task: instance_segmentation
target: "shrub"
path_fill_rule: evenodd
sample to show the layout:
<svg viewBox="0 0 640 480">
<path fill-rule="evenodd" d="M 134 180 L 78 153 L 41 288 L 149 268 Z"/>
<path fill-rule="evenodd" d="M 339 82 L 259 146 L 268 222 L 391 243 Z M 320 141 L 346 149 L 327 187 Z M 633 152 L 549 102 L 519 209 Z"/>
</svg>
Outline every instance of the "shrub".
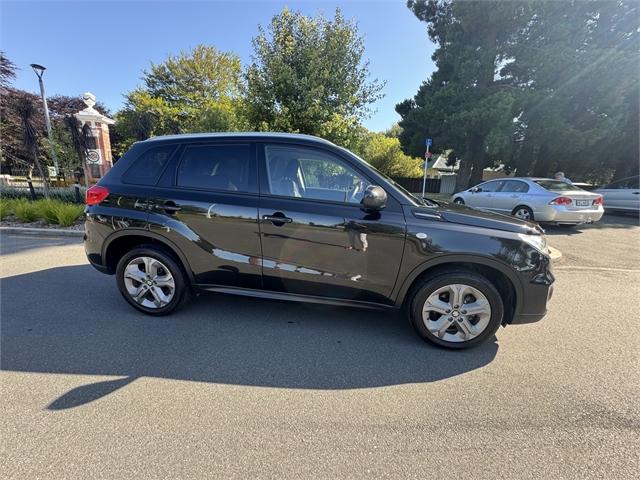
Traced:
<svg viewBox="0 0 640 480">
<path fill-rule="evenodd" d="M 0 219 L 3 219 L 9 215 L 15 213 L 15 201 L 10 199 L 0 199 Z"/>
<path fill-rule="evenodd" d="M 71 226 L 83 215 L 84 209 L 83 205 L 64 203 L 59 202 L 55 208 L 56 219 L 58 224 L 62 226 Z"/>
<path fill-rule="evenodd" d="M 38 207 L 36 203 L 25 200 L 17 200 L 14 204 L 14 212 L 17 218 L 23 222 L 31 222 L 35 220 L 39 217 L 39 211 Z"/>
<path fill-rule="evenodd" d="M 76 200 L 74 187 L 54 187 L 50 189 L 50 198 L 53 199 L 71 203 L 74 203 Z M 31 199 L 30 190 L 26 187 L 9 187 L 3 186 L 0 195 L 4 199 Z M 43 189 L 40 187 L 35 187 L 36 198 L 41 200 L 44 196 Z M 80 194 L 81 202 L 84 197 L 86 188 L 82 187 L 80 189 Z"/>
<path fill-rule="evenodd" d="M 40 200 L 33 203 L 37 206 L 38 212 L 38 217 L 41 218 L 51 225 L 57 223 L 57 209 L 61 202 L 54 200 Z"/>
</svg>

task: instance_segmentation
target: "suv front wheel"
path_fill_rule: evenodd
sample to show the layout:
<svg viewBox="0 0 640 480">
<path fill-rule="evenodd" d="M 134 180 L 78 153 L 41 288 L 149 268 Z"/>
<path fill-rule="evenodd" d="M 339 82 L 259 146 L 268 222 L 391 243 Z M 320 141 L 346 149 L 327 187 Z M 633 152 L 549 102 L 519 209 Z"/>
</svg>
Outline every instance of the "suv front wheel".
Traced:
<svg viewBox="0 0 640 480">
<path fill-rule="evenodd" d="M 187 296 L 187 287 L 183 271 L 173 258 L 162 250 L 152 245 L 144 245 L 130 251 L 122 257 L 118 263 L 116 271 L 117 283 L 120 291 L 127 302 L 137 309 L 147 314 L 154 315 L 165 315 L 173 311 L 184 302 Z"/>
<path fill-rule="evenodd" d="M 410 319 L 414 328 L 422 338 L 440 346 L 456 349 L 468 348 L 481 343 L 496 332 L 502 321 L 504 308 L 500 294 L 492 283 L 483 276 L 470 272 L 449 272 L 423 281 L 414 291 L 410 306 Z"/>
</svg>

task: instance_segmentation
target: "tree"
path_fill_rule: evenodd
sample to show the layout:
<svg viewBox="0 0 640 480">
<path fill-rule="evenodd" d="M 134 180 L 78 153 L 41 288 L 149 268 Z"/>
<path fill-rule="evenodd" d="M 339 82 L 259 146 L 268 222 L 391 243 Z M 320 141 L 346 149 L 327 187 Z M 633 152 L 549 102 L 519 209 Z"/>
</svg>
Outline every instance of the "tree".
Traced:
<svg viewBox="0 0 640 480">
<path fill-rule="evenodd" d="M 143 85 L 126 95 L 125 107 L 116 116 L 116 130 L 119 136 L 126 140 L 120 145 L 114 145 L 116 155 L 127 149 L 133 141 L 145 139 L 153 135 L 191 132 L 236 130 L 243 129 L 244 125 L 240 110 L 241 66 L 239 57 L 232 53 L 222 52 L 211 46 L 198 45 L 193 50 L 169 57 L 161 64 L 152 64 L 149 70 L 143 72 Z"/>
<path fill-rule="evenodd" d="M 33 116 L 36 111 L 32 102 L 28 98 L 23 98 L 16 104 L 15 108 L 22 122 L 23 134 L 23 145 L 25 150 L 30 154 L 34 164 L 38 170 L 43 182 L 44 192 L 45 198 L 49 198 L 49 191 L 48 176 L 42 165 L 38 156 L 38 139 L 36 131 L 33 125 Z"/>
<path fill-rule="evenodd" d="M 495 75 L 496 67 L 504 59 L 504 48 L 521 23 L 525 8 L 518 2 L 496 2 L 487 9 L 487 2 L 477 1 L 428 0 L 408 0 L 407 5 L 419 19 L 427 23 L 429 36 L 438 46 L 433 55 L 437 68 L 432 77 L 423 84 L 414 98 L 397 105 L 396 110 L 402 117 L 400 124 L 403 130 L 400 138 L 405 152 L 412 155 L 421 155 L 424 151 L 424 141 L 426 137 L 434 138 L 435 152 L 451 148 L 461 160 L 456 188 L 461 189 L 480 180 L 484 169 L 503 155 L 510 144 L 511 123 L 515 94 L 503 86 L 500 78 Z"/>
<path fill-rule="evenodd" d="M 12 61 L 8 59 L 3 51 L 0 51 L 0 91 L 4 91 L 10 84 L 11 80 L 15 78 L 15 72 L 17 67 L 15 65 Z"/>
<path fill-rule="evenodd" d="M 275 16 L 267 28 L 260 27 L 258 35 L 253 41 L 254 56 L 246 74 L 246 115 L 250 126 L 256 130 L 294 132 L 321 136 L 349 148 L 356 146 L 362 141 L 359 128 L 360 121 L 370 113 L 369 105 L 381 97 L 382 82 L 371 80 L 367 62 L 363 60 L 364 44 L 354 23 L 345 19 L 337 8 L 334 19 L 330 20 L 321 15 L 307 17 L 298 12 L 293 12 L 285 8 L 282 12 Z"/>
<path fill-rule="evenodd" d="M 362 157 L 375 168 L 386 175 L 393 177 L 420 177 L 423 173 L 421 166 L 423 161 L 421 159 L 408 156 L 403 153 L 398 138 L 389 136 L 381 133 L 371 133 L 365 147 L 362 152 Z"/>
<path fill-rule="evenodd" d="M 530 174 L 547 176 L 561 169 L 576 179 L 597 181 L 638 172 L 637 92 L 639 88 L 638 17 L 639 5 L 631 1 L 572 1 L 486 2 L 443 0 L 411 0 L 407 3 L 416 16 L 427 23 L 429 37 L 439 45 L 433 57 L 438 69 L 421 87 L 414 98 L 401 103 L 396 108 L 402 119 L 401 143 L 406 152 L 417 156 L 422 150 L 425 136 L 433 137 L 437 149 L 452 148 L 461 161 L 457 187 L 461 189 L 480 180 L 483 168 L 497 162 L 504 163 L 522 175 Z"/>
<path fill-rule="evenodd" d="M 557 170 L 563 170 L 573 178 L 583 180 L 606 181 L 613 171 L 618 177 L 638 171 L 638 100 L 640 56 L 638 52 L 639 38 L 637 27 L 639 4 L 627 1 L 609 2 L 572 2 L 535 2 L 526 28 L 521 30 L 509 47 L 509 55 L 513 60 L 503 68 L 503 73 L 515 87 L 521 91 L 514 141 L 515 147 L 511 161 L 521 174 L 547 175 Z"/>
</svg>

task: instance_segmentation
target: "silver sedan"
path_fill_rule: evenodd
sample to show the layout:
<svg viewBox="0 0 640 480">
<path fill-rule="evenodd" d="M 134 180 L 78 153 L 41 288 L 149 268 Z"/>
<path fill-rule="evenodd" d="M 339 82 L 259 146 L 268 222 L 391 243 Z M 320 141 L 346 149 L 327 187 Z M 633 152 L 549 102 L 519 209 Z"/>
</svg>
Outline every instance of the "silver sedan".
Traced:
<svg viewBox="0 0 640 480">
<path fill-rule="evenodd" d="M 575 224 L 590 223 L 600 220 L 604 212 L 602 195 L 596 194 L 558 180 L 543 178 L 515 177 L 487 181 L 469 189 L 452 195 L 453 202 L 500 213 L 509 214 L 525 220 L 534 220 L 540 222 L 551 222 L 559 224 Z"/>
</svg>

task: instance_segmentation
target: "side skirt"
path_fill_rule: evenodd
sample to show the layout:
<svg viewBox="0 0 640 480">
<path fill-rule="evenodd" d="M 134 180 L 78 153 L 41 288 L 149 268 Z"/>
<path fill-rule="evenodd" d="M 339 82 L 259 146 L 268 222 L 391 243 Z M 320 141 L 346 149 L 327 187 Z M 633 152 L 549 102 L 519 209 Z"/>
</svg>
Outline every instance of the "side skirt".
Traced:
<svg viewBox="0 0 640 480">
<path fill-rule="evenodd" d="M 204 291 L 267 299 L 320 304 L 371 309 L 377 310 L 398 311 L 399 307 L 392 305 L 386 305 L 377 303 L 355 300 L 321 297 L 305 295 L 259 290 L 213 285 L 195 285 L 196 289 Z"/>
</svg>

